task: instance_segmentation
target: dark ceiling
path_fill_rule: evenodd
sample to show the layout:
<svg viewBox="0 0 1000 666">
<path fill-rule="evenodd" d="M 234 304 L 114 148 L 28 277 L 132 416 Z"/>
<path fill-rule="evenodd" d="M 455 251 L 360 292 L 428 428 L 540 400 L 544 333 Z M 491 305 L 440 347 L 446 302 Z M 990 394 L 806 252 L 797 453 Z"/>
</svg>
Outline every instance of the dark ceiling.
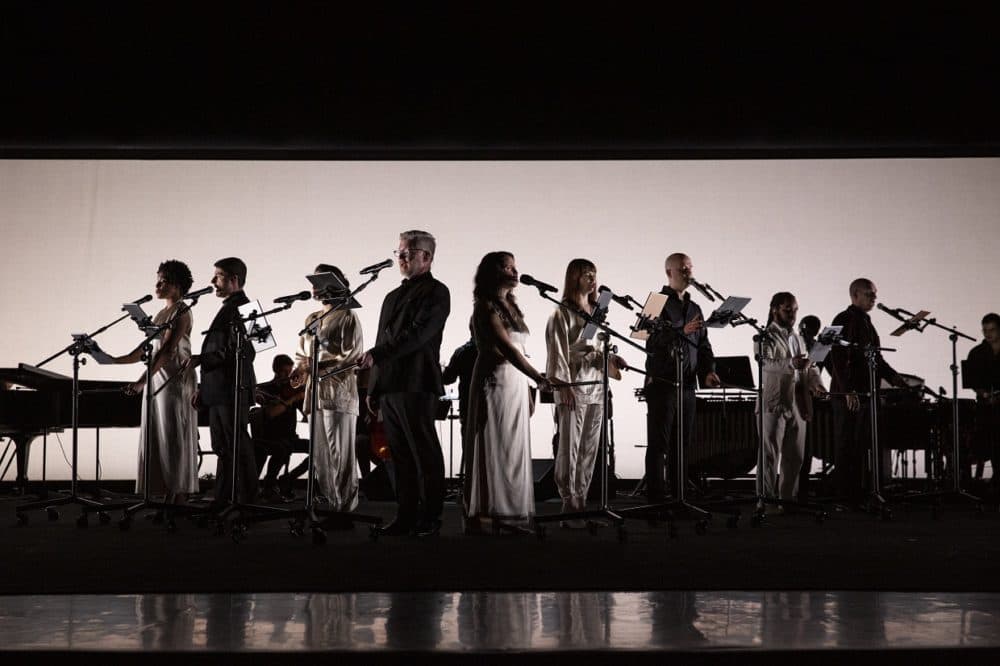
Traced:
<svg viewBox="0 0 1000 666">
<path fill-rule="evenodd" d="M 483 9 L 436 13 L 391 9 L 347 13 L 335 2 L 241 6 L 240 14 L 178 9 L 174 4 L 90 3 L 57 13 L 35 2 L 5 6 L 0 26 L 3 122 L 0 128 L 0 157 L 502 158 L 813 157 L 856 156 L 959 156 L 1000 154 L 1000 106 L 996 99 L 998 60 L 990 17 L 952 9 L 918 16 L 837 9 L 828 15 L 771 16 L 714 5 L 697 17 L 619 10 L 581 15 L 583 4 L 567 5 L 568 16 L 506 10 L 502 17 Z"/>
</svg>

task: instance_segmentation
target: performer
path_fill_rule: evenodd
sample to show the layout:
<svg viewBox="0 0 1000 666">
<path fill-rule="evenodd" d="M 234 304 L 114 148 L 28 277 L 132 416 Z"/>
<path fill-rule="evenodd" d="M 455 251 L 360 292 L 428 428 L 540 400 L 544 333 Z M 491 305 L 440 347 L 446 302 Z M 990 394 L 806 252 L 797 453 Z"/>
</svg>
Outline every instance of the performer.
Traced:
<svg viewBox="0 0 1000 666">
<path fill-rule="evenodd" d="M 473 372 L 478 353 L 474 338 L 469 340 L 454 351 L 447 365 L 442 372 L 442 380 L 444 385 L 448 385 L 458 381 L 460 432 L 461 436 L 463 460 L 466 453 L 468 439 L 466 435 L 466 428 L 468 420 L 469 397 Z"/>
<path fill-rule="evenodd" d="M 981 477 L 981 468 L 987 458 L 991 460 L 993 470 L 991 484 L 995 497 L 1000 491 L 1000 476 L 997 469 L 1000 458 L 1000 314 L 990 313 L 982 318 L 983 341 L 968 353 L 966 368 L 976 391 L 976 426 L 975 439 L 978 456 L 977 477 Z"/>
<path fill-rule="evenodd" d="M 860 399 L 857 394 L 877 390 L 877 386 L 869 388 L 868 365 L 864 350 L 868 346 L 876 347 L 880 345 L 879 337 L 868 313 L 873 309 L 877 300 L 877 290 L 875 284 L 867 278 L 858 278 L 851 282 L 849 289 L 851 305 L 833 319 L 832 326 L 843 326 L 841 334 L 843 339 L 856 345 L 851 347 L 834 346 L 828 358 L 827 368 L 831 375 L 831 392 L 835 394 L 831 403 L 836 446 L 834 478 L 838 495 L 857 507 L 862 503 L 869 480 L 865 472 L 866 455 L 871 439 L 869 401 Z M 906 387 L 905 383 L 895 370 L 878 354 L 877 359 L 876 380 L 884 379 L 896 386 Z"/>
<path fill-rule="evenodd" d="M 484 256 L 477 269 L 474 281 L 473 335 L 479 351 L 473 372 L 468 429 L 471 446 L 465 462 L 464 497 L 467 532 L 480 532 L 484 520 L 498 520 L 511 525 L 527 526 L 534 514 L 534 494 L 530 444 L 530 414 L 532 410 L 528 384 L 521 372 L 546 390 L 549 386 L 544 376 L 525 359 L 524 350 L 528 329 L 512 292 L 519 279 L 513 255 L 508 252 L 491 252 Z"/>
<path fill-rule="evenodd" d="M 149 464 L 150 494 L 164 494 L 166 503 L 183 503 L 188 495 L 199 491 L 197 413 L 189 406 L 195 390 L 195 375 L 189 365 L 192 355 L 190 335 L 193 323 L 192 313 L 182 299 L 193 283 L 192 275 L 187 265 L 177 260 L 169 260 L 158 265 L 155 295 L 165 301 L 165 307 L 156 314 L 152 322 L 157 325 L 172 324 L 152 341 L 153 356 L 151 367 L 153 396 L 151 410 L 147 412 L 147 400 L 142 401 L 141 421 L 136 492 L 145 493 L 145 467 Z M 115 357 L 114 362 L 120 364 L 136 363 L 142 361 L 143 351 L 141 347 L 127 355 Z M 141 394 L 146 388 L 145 371 L 138 380 L 125 388 L 128 394 Z M 147 445 L 146 441 L 147 423 L 151 440 L 148 447 L 151 458 L 146 460 Z"/>
<path fill-rule="evenodd" d="M 554 477 L 562 502 L 562 513 L 584 510 L 598 452 L 603 410 L 603 391 L 601 383 L 585 386 L 562 386 L 555 393 L 558 440 Z M 557 307 L 548 320 L 546 331 L 547 359 L 547 377 L 552 383 L 602 382 L 605 356 L 600 349 L 595 349 L 593 341 L 579 339 L 586 325 L 582 317 L 566 307 Z M 562 302 L 568 307 L 592 315 L 597 302 L 597 267 L 588 259 L 573 259 L 566 268 Z M 615 355 L 610 358 L 609 368 L 614 379 L 621 379 L 620 369 L 628 366 L 624 360 Z M 586 523 L 582 519 L 565 522 L 565 527 L 586 528 Z"/>
<path fill-rule="evenodd" d="M 802 464 L 799 474 L 798 500 L 802 503 L 807 503 L 809 499 L 808 479 L 812 471 L 813 453 L 812 437 L 809 437 L 807 432 Z M 805 343 L 807 353 L 811 352 L 822 327 L 820 319 L 814 315 L 806 315 L 799 322 L 799 333 Z M 824 362 L 814 364 L 821 375 L 824 368 Z"/>
<path fill-rule="evenodd" d="M 249 407 L 256 382 L 253 367 L 255 352 L 248 340 L 243 343 L 242 377 L 236 377 L 236 349 L 238 336 L 243 336 L 243 326 L 238 308 L 250 301 L 244 292 L 248 268 L 240 258 L 228 257 L 216 262 L 212 281 L 216 295 L 224 301 L 205 336 L 200 355 L 192 356 L 192 366 L 201 365 L 201 385 L 192 403 L 197 407 L 205 407 L 209 411 L 211 446 L 217 457 L 216 489 L 212 509 L 218 511 L 230 500 L 236 474 L 237 482 L 236 502 L 249 503 L 255 498 L 257 489 L 256 466 L 253 447 L 246 429 Z M 239 436 L 239 459 L 234 461 L 234 444 Z M 238 433 L 233 431 L 235 415 L 239 415 Z M 238 400 L 236 396 L 237 387 L 241 388 Z"/>
<path fill-rule="evenodd" d="M 310 376 L 312 341 L 311 335 L 301 335 L 299 341 L 296 367 L 290 378 L 293 386 L 305 386 L 305 413 L 311 418 L 320 419 L 320 427 L 315 428 L 317 439 L 314 443 L 313 475 L 317 482 L 318 491 L 336 511 L 351 511 L 358 505 L 358 480 L 355 449 L 356 425 L 359 410 L 357 378 L 354 369 L 329 376 L 320 382 L 318 389 L 319 414 L 310 414 L 309 398 L 315 378 Z M 356 364 L 364 351 L 361 324 L 353 309 L 344 307 L 326 316 L 320 323 L 318 338 L 320 352 L 319 361 L 319 373 Z M 307 326 L 349 296 L 348 281 L 339 268 L 329 264 L 316 265 L 315 273 L 333 273 L 346 288 L 340 291 L 313 291 L 314 299 L 323 302 L 323 308 L 309 315 L 304 322 Z"/>
<path fill-rule="evenodd" d="M 672 352 L 679 337 L 678 348 L 683 355 L 682 375 L 683 425 L 683 447 L 689 446 L 694 423 L 696 378 L 701 378 L 703 386 L 714 387 L 722 384 L 714 369 L 714 356 L 700 307 L 687 292 L 693 273 L 693 263 L 685 253 L 673 253 L 665 259 L 665 272 L 669 282 L 660 292 L 668 297 L 658 319 L 669 327 L 652 332 L 646 342 L 647 352 L 646 370 L 648 374 L 645 390 L 647 403 L 647 449 L 645 459 L 645 468 L 648 500 L 653 504 L 665 500 L 664 477 L 664 455 L 668 455 L 671 461 L 676 460 L 676 413 L 675 362 Z M 678 483 L 683 483 L 686 478 L 686 470 L 673 470 Z"/>
<path fill-rule="evenodd" d="M 419 536 L 438 534 L 444 496 L 444 459 L 434 422 L 436 406 L 444 391 L 441 377 L 440 350 L 443 329 L 450 310 L 450 293 L 447 287 L 432 276 L 431 270 L 436 248 L 435 238 L 427 232 L 414 230 L 401 233 L 396 254 L 404 281 L 386 296 L 381 309 L 376 345 L 361 356 L 360 368 L 373 367 L 369 385 L 369 407 L 381 410 L 396 475 L 397 517 L 380 531 L 385 535 L 406 535 L 412 531 Z"/>
<path fill-rule="evenodd" d="M 308 442 L 298 437 L 296 413 L 303 410 L 304 390 L 291 386 L 290 377 L 294 368 L 294 361 L 286 354 L 278 354 L 272 361 L 273 380 L 258 385 L 256 389 L 256 401 L 261 406 L 251 409 L 250 416 L 251 434 L 253 439 L 258 479 L 267 461 L 267 471 L 260 485 L 263 496 L 266 500 L 292 499 L 290 491 L 284 493 L 278 481 L 280 470 L 287 465 L 293 452 L 308 446 Z"/>
<path fill-rule="evenodd" d="M 797 498 L 800 472 L 804 456 L 807 424 L 812 415 L 812 396 L 825 393 L 817 367 L 808 359 L 806 341 L 793 331 L 798 309 L 796 297 L 788 292 L 778 292 L 771 298 L 766 334 L 757 350 L 763 358 L 762 395 L 764 403 L 756 406 L 758 412 L 762 410 L 764 458 L 763 477 L 764 495 L 791 502 Z M 775 488 L 779 456 L 780 460 L 780 488 Z"/>
</svg>

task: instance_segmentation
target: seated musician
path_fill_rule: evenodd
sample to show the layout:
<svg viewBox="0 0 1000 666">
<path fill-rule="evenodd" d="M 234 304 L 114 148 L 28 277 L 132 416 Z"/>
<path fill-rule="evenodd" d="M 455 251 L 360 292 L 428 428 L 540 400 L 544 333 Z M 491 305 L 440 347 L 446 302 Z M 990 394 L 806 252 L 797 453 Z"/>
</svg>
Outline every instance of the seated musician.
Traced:
<svg viewBox="0 0 1000 666">
<path fill-rule="evenodd" d="M 966 366 L 970 384 L 974 386 L 977 398 L 976 411 L 975 448 L 977 455 L 977 478 L 981 473 L 982 466 L 986 459 L 990 459 L 993 468 L 991 485 L 995 496 L 1000 488 L 1000 479 L 998 479 L 997 466 L 1000 455 L 1000 316 L 996 313 L 989 313 L 982 318 L 983 341 L 969 352 Z"/>
<path fill-rule="evenodd" d="M 257 386 L 256 399 L 260 407 L 255 409 L 251 416 L 251 426 L 258 477 L 267 461 L 267 470 L 261 485 L 261 492 L 265 499 L 274 500 L 284 497 L 290 499 L 290 488 L 279 489 L 278 476 L 282 468 L 288 464 L 292 452 L 308 448 L 308 442 L 299 438 L 296 432 L 296 412 L 302 409 L 304 390 L 291 387 L 290 378 L 295 362 L 288 356 L 280 353 L 272 361 L 273 379 Z"/>
</svg>

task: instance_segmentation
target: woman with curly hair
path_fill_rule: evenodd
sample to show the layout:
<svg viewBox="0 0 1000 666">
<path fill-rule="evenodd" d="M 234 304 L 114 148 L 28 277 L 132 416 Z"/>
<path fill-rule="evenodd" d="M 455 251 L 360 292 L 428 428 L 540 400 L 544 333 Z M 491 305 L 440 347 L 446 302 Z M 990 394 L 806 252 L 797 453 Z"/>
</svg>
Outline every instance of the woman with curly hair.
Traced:
<svg viewBox="0 0 1000 666">
<path fill-rule="evenodd" d="M 531 406 L 527 376 L 545 390 L 549 388 L 546 378 L 525 359 L 524 350 L 528 329 L 512 292 L 519 279 L 513 255 L 508 252 L 491 252 L 484 256 L 476 272 L 472 326 L 478 354 L 472 377 L 469 401 L 470 417 L 468 429 L 472 444 L 466 460 L 465 493 L 466 531 L 472 533 L 481 530 L 485 521 L 491 521 L 494 527 L 526 527 L 534 514 L 534 501 L 530 443 L 530 422 Z"/>
<path fill-rule="evenodd" d="M 136 493 L 145 493 L 145 466 L 149 464 L 150 494 L 163 494 L 165 503 L 183 503 L 189 493 L 198 492 L 198 457 L 197 414 L 190 404 L 196 388 L 195 374 L 189 363 L 192 354 L 190 336 L 193 323 L 192 314 L 183 299 L 194 282 L 188 266 L 178 260 L 169 260 L 159 264 L 155 289 L 156 297 L 165 300 L 165 307 L 154 316 L 153 323 L 159 325 L 171 323 L 153 342 L 153 355 L 151 364 L 153 397 L 151 408 L 147 413 L 147 401 L 143 398 Z M 115 359 L 116 364 L 139 363 L 142 359 L 142 348 Z M 125 389 L 128 393 L 141 394 L 147 385 L 145 373 Z M 150 432 L 149 461 L 146 460 L 146 431 Z"/>
</svg>

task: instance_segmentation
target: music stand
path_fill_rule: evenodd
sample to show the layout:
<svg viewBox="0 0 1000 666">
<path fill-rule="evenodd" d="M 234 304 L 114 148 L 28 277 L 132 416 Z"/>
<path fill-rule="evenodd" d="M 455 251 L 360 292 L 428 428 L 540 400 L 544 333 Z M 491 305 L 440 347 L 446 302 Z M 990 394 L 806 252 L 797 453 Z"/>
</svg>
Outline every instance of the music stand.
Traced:
<svg viewBox="0 0 1000 666">
<path fill-rule="evenodd" d="M 958 394 L 958 378 L 960 367 L 957 358 L 957 342 L 960 337 L 976 343 L 976 339 L 958 330 L 956 326 L 949 327 L 939 324 L 935 318 L 927 318 L 928 311 L 922 309 L 917 313 L 912 313 L 902 308 L 894 310 L 886 309 L 889 314 L 904 322 L 902 326 L 892 333 L 901 335 L 907 330 L 915 330 L 921 334 L 929 327 L 934 327 L 947 332 L 951 347 L 952 362 L 950 366 L 952 377 L 952 452 L 950 465 L 952 476 L 952 489 L 927 492 L 910 493 L 903 496 L 907 500 L 929 499 L 938 502 L 946 498 L 955 498 L 975 504 L 978 510 L 982 510 L 982 500 L 961 488 L 960 437 L 960 420 Z"/>
<path fill-rule="evenodd" d="M 340 510 L 331 511 L 315 508 L 314 503 L 314 466 L 317 429 L 321 424 L 319 404 L 319 383 L 325 379 L 346 372 L 353 371 L 357 366 L 357 362 L 321 373 L 319 366 L 319 330 L 324 319 L 335 312 L 346 309 L 360 308 L 361 304 L 353 297 L 379 276 L 376 270 L 369 279 L 351 293 L 346 285 L 332 272 L 309 275 L 307 277 L 318 293 L 334 296 L 323 301 L 332 305 L 331 309 L 321 314 L 304 327 L 298 335 L 310 335 L 310 364 L 309 419 L 310 427 L 307 466 L 306 494 L 303 508 L 290 511 L 286 514 L 290 517 L 290 533 L 294 536 L 302 536 L 307 527 L 311 533 L 313 543 L 317 545 L 325 544 L 327 539 L 324 528 L 336 524 L 361 522 L 370 524 L 370 536 L 374 541 L 378 536 L 378 527 L 382 521 L 381 517 Z"/>
<path fill-rule="evenodd" d="M 78 491 L 78 457 L 80 380 L 79 379 L 79 367 L 87 361 L 79 356 L 86 352 L 96 336 L 129 317 L 128 312 L 89 334 L 74 334 L 72 343 L 37 364 L 36 368 L 40 368 L 65 353 L 72 357 L 71 407 L 72 441 L 71 486 L 69 494 L 62 497 L 31 502 L 19 505 L 15 508 L 17 526 L 25 526 L 28 521 L 27 511 L 44 508 L 50 521 L 58 520 L 59 514 L 55 507 L 70 504 L 80 504 L 83 510 L 77 520 L 77 527 L 87 527 L 87 509 L 101 512 L 100 519 L 102 523 L 110 522 L 110 517 L 104 510 L 108 508 L 107 504 L 82 497 Z"/>
</svg>

